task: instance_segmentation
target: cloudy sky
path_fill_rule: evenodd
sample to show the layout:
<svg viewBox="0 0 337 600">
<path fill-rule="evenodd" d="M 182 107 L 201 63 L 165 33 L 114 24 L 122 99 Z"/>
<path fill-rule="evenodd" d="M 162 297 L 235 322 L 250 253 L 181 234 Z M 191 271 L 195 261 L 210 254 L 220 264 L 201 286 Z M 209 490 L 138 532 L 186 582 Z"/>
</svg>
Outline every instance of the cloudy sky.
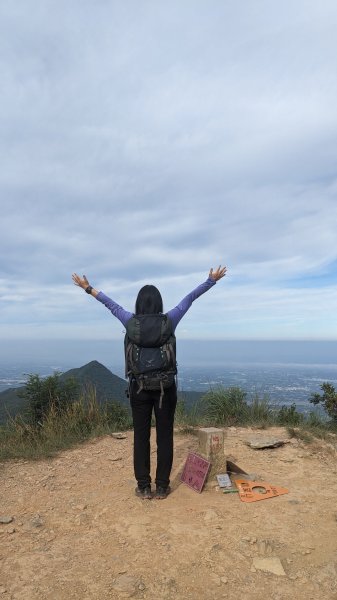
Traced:
<svg viewBox="0 0 337 600">
<path fill-rule="evenodd" d="M 97 302 L 72 285 L 71 272 L 86 273 L 90 283 L 132 311 L 137 290 L 145 283 L 157 284 L 163 295 L 166 310 L 172 308 L 184 295 L 206 279 L 210 267 L 226 263 L 229 274 L 195 304 L 178 329 L 181 339 L 337 339 L 337 199 L 336 157 L 337 153 L 337 4 L 335 0 L 256 0 L 252 1 L 202 0 L 94 0 L 2 0 L 0 6 L 1 111 L 0 170 L 1 219 L 0 332 L 1 339 L 109 339 L 121 336 L 122 326 Z"/>
</svg>

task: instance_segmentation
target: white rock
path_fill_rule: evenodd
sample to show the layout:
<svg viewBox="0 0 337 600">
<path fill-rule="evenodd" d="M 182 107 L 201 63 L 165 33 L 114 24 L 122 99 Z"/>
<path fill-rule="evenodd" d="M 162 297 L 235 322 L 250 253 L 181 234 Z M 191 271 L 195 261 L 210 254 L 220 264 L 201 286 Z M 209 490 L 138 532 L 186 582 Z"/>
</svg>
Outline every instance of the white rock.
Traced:
<svg viewBox="0 0 337 600">
<path fill-rule="evenodd" d="M 0 516 L 0 523 L 3 524 L 8 524 L 12 522 L 13 521 L 13 517 L 9 516 Z"/>
<path fill-rule="evenodd" d="M 138 579 L 133 576 L 129 575 L 126 573 L 118 576 L 115 580 L 112 587 L 117 592 L 122 594 L 127 597 L 133 596 L 136 592 L 140 583 Z"/>
<path fill-rule="evenodd" d="M 278 576 L 286 576 L 284 569 L 280 560 L 278 557 L 272 557 L 268 558 L 253 558 L 253 565 L 257 570 L 261 570 L 263 571 L 272 573 Z"/>
<path fill-rule="evenodd" d="M 289 439 L 282 439 L 271 437 L 273 438 L 267 437 L 254 437 L 252 438 L 247 440 L 246 443 L 249 446 L 254 449 L 275 448 L 283 445 L 289 442 Z"/>
</svg>

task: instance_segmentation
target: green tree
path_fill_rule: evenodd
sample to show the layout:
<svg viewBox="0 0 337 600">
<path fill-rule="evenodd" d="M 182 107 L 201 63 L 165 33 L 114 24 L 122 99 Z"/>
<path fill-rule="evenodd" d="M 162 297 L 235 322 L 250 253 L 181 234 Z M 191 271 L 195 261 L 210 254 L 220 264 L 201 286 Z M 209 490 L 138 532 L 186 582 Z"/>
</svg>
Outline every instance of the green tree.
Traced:
<svg viewBox="0 0 337 600">
<path fill-rule="evenodd" d="M 330 383 L 324 382 L 320 387 L 323 392 L 323 394 L 316 393 L 312 394 L 309 400 L 311 403 L 316 405 L 321 404 L 324 408 L 327 414 L 332 420 L 333 422 L 337 424 L 337 393 L 334 386 Z"/>
<path fill-rule="evenodd" d="M 297 411 L 295 402 L 289 406 L 283 405 L 280 409 L 277 414 L 277 422 L 281 425 L 298 426 L 303 422 L 304 418 L 302 414 Z"/>
<path fill-rule="evenodd" d="M 79 386 L 76 380 L 72 378 L 61 380 L 61 373 L 57 372 L 50 376 L 42 378 L 37 374 L 29 374 L 27 382 L 23 390 L 19 393 L 20 397 L 26 399 L 28 403 L 27 410 L 27 416 L 30 423 L 35 426 L 41 425 L 52 406 L 57 412 L 61 412 L 65 407 L 78 398 L 79 392 Z"/>
</svg>

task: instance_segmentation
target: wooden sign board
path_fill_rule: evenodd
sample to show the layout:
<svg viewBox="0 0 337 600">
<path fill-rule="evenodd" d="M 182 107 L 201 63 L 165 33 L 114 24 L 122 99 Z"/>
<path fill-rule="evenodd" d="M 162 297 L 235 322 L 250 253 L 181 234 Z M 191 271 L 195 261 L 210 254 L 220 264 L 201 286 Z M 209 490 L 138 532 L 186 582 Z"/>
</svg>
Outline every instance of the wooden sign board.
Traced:
<svg viewBox="0 0 337 600">
<path fill-rule="evenodd" d="M 210 468 L 211 467 L 211 463 L 201 456 L 197 454 L 190 452 L 188 455 L 181 477 L 181 481 L 199 493 L 201 493 Z"/>
</svg>

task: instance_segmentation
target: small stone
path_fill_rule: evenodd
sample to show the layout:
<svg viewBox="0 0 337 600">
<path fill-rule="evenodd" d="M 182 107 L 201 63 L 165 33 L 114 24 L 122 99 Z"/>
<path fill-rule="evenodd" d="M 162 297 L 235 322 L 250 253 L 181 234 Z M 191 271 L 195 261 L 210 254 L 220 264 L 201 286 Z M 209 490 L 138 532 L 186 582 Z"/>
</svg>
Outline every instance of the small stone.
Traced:
<svg viewBox="0 0 337 600">
<path fill-rule="evenodd" d="M 55 475 L 49 474 L 47 475 L 42 478 L 41 479 L 39 482 L 39 483 L 43 483 L 47 482 L 49 478 L 54 477 L 55 477 Z"/>
<path fill-rule="evenodd" d="M 204 520 L 207 522 L 213 521 L 218 519 L 219 517 L 218 513 L 215 510 L 211 509 L 207 509 L 204 515 Z"/>
<path fill-rule="evenodd" d="M 290 439 L 282 439 L 266 437 L 259 437 L 261 438 L 253 437 L 255 438 L 248 439 L 246 442 L 247 445 L 253 449 L 257 449 L 274 448 L 282 446 L 290 441 L 288 440 Z"/>
<path fill-rule="evenodd" d="M 212 552 L 217 552 L 221 551 L 223 547 L 222 544 L 218 543 L 216 544 L 214 544 L 211 549 Z"/>
<path fill-rule="evenodd" d="M 117 461 L 122 460 L 122 456 L 111 456 L 106 458 L 108 459 L 106 460 L 113 461 Z"/>
<path fill-rule="evenodd" d="M 225 577 L 221 577 L 220 579 L 221 583 L 226 584 L 228 583 L 228 579 Z"/>
<path fill-rule="evenodd" d="M 9 516 L 0 516 L 0 524 L 8 524 L 12 522 L 14 520 L 13 517 Z"/>
<path fill-rule="evenodd" d="M 113 587 L 114 591 L 121 593 L 127 597 L 131 597 L 136 593 L 139 583 L 139 581 L 134 577 L 126 573 L 118 576 L 115 580 L 112 587 Z"/>
<path fill-rule="evenodd" d="M 144 583 L 140 583 L 138 587 L 138 588 L 140 591 L 144 591 L 145 589 L 145 585 Z"/>
<path fill-rule="evenodd" d="M 39 514 L 36 514 L 30 521 L 30 523 L 32 527 L 39 528 L 43 526 L 44 525 L 44 521 L 43 520 Z"/>
<path fill-rule="evenodd" d="M 113 437 L 115 439 L 126 439 L 127 435 L 123 433 L 119 432 L 114 432 L 116 433 L 111 433 L 111 437 Z"/>
<path fill-rule="evenodd" d="M 0 594 L 4 594 L 7 593 L 7 590 L 4 586 L 0 585 Z"/>
<path fill-rule="evenodd" d="M 83 512 L 75 516 L 75 523 L 78 525 L 85 525 L 87 524 L 89 519 L 87 513 L 86 513 Z"/>
<path fill-rule="evenodd" d="M 8 529 L 7 532 L 9 534 L 14 534 L 16 530 L 14 529 L 16 528 L 10 528 L 12 529 Z"/>
<path fill-rule="evenodd" d="M 86 509 L 87 509 L 87 504 L 80 504 L 76 506 L 77 509 L 82 511 Z"/>
<path fill-rule="evenodd" d="M 210 577 L 216 586 L 221 586 L 221 579 L 216 573 L 212 572 L 210 575 Z"/>
<path fill-rule="evenodd" d="M 278 557 L 272 557 L 268 558 L 253 558 L 253 566 L 258 570 L 260 570 L 274 574 L 278 576 L 286 576 L 284 569 L 280 560 Z"/>
</svg>

